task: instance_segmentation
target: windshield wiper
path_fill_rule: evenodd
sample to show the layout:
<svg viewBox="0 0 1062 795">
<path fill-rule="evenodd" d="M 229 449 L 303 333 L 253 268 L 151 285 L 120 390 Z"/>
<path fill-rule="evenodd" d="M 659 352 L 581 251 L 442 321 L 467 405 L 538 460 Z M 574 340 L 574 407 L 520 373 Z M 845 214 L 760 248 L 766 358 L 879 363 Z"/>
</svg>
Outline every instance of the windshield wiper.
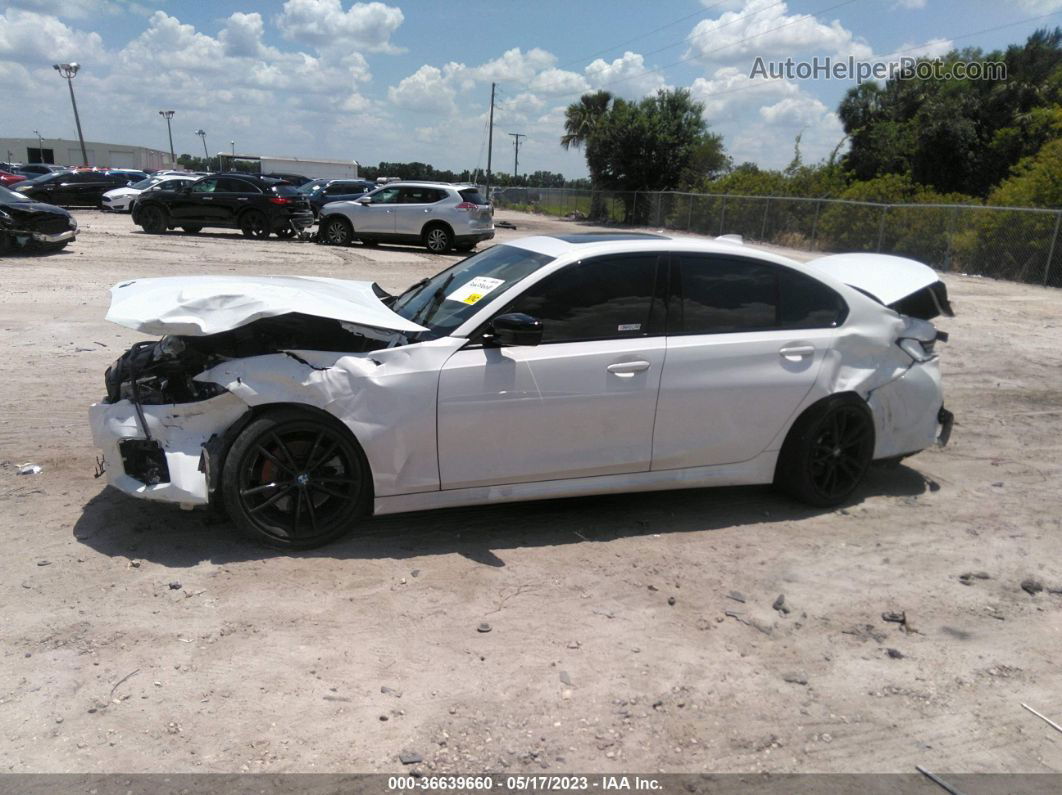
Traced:
<svg viewBox="0 0 1062 795">
<path fill-rule="evenodd" d="M 431 299 L 410 320 L 415 323 L 422 323 L 422 319 L 431 314 L 443 300 L 446 287 L 452 282 L 455 277 L 456 273 L 451 273 L 435 291 L 432 295 Z"/>
<path fill-rule="evenodd" d="M 391 308 L 394 308 L 401 299 L 411 293 L 413 293 L 423 287 L 430 282 L 431 277 L 425 277 L 411 285 L 405 290 L 397 295 L 391 296 L 383 302 Z M 411 294 L 410 298 L 414 297 Z"/>
</svg>

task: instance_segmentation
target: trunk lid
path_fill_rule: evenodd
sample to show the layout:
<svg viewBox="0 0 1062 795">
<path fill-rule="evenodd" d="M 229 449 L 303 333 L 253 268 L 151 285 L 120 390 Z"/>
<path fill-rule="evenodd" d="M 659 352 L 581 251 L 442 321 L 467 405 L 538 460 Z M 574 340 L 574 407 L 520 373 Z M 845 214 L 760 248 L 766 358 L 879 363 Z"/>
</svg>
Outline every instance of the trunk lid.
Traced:
<svg viewBox="0 0 1062 795">
<path fill-rule="evenodd" d="M 834 254 L 812 260 L 806 266 L 820 271 L 869 296 L 897 312 L 924 320 L 929 320 L 942 314 L 949 316 L 955 315 L 948 300 L 946 287 L 936 271 L 927 265 L 911 259 L 890 255 L 863 253 Z"/>
</svg>

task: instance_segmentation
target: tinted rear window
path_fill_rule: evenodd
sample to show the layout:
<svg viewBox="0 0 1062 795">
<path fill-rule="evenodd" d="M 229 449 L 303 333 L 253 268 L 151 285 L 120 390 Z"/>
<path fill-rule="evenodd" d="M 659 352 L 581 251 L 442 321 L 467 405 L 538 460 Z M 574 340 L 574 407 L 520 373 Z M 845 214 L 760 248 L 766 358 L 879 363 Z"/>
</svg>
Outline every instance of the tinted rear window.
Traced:
<svg viewBox="0 0 1062 795">
<path fill-rule="evenodd" d="M 459 190 L 459 194 L 463 201 L 470 202 L 479 205 L 486 205 L 487 202 L 478 191 L 478 189 L 472 188 Z"/>
<path fill-rule="evenodd" d="M 290 185 L 276 185 L 272 190 L 277 196 L 298 196 L 303 195 L 298 190 L 298 189 Z"/>
</svg>

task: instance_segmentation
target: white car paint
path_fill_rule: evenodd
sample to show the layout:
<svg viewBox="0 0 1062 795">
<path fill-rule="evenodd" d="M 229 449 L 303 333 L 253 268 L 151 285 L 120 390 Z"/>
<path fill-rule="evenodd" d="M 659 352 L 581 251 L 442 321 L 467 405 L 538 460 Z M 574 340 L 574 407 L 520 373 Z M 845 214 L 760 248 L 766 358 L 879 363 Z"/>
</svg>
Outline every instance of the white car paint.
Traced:
<svg viewBox="0 0 1062 795">
<path fill-rule="evenodd" d="M 111 305 L 105 319 L 147 334 L 166 335 L 204 336 L 240 327 L 259 319 L 293 312 L 351 322 L 379 328 L 410 332 L 425 331 L 424 327 L 400 317 L 383 304 L 373 290 L 373 283 L 317 277 L 247 277 L 204 276 L 200 277 L 164 277 L 132 280 L 115 285 L 111 291 Z"/>
<path fill-rule="evenodd" d="M 202 277 L 135 280 L 114 287 L 109 320 L 152 334 L 208 335 L 241 326 L 260 318 L 295 312 L 346 321 L 391 335 L 390 346 L 363 354 L 297 350 L 227 360 L 195 376 L 197 381 L 221 385 L 228 393 L 196 404 L 143 407 L 152 436 L 163 445 L 173 482 L 147 487 L 121 472 L 118 440 L 139 437 L 135 407 L 127 400 L 93 405 L 90 414 L 94 440 L 108 456 L 110 484 L 135 496 L 201 506 L 210 500 L 198 450 L 206 437 L 222 434 L 246 408 L 277 403 L 303 404 L 321 409 L 341 420 L 363 446 L 372 474 L 376 514 L 485 502 L 643 490 L 771 482 L 779 450 L 792 423 L 807 408 L 828 395 L 852 391 L 868 402 L 878 431 L 874 458 L 909 454 L 933 445 L 939 433 L 940 379 L 935 358 L 917 363 L 895 343 L 905 336 L 929 342 L 937 335 L 931 324 L 899 315 L 848 284 L 867 269 L 848 268 L 841 274 L 742 246 L 739 242 L 676 238 L 573 244 L 553 237 L 531 237 L 507 244 L 556 257 L 518 284 L 515 294 L 589 255 L 637 251 L 742 254 L 809 274 L 841 294 L 849 308 L 847 319 L 838 328 L 671 337 L 656 337 L 504 348 L 468 346 L 468 336 L 513 299 L 513 294 L 487 295 L 479 308 L 447 337 L 406 344 L 402 335 L 422 328 L 383 306 L 369 283 L 301 277 Z"/>
<path fill-rule="evenodd" d="M 116 212 L 131 212 L 133 205 L 138 197 L 146 191 L 157 190 L 163 187 L 170 188 L 179 183 L 195 181 L 199 177 L 161 173 L 151 178 L 151 184 L 144 188 L 135 188 L 131 186 L 126 186 L 110 190 L 103 194 L 101 206 L 105 210 Z"/>
</svg>

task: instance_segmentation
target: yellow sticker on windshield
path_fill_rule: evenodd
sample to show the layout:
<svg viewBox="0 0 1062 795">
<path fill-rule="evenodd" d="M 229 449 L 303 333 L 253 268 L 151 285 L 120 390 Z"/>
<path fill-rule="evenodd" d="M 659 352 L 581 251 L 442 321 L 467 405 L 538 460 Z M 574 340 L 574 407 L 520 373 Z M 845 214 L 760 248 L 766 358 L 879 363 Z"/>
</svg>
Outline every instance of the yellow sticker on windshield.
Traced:
<svg viewBox="0 0 1062 795">
<path fill-rule="evenodd" d="M 475 304 L 505 281 L 501 279 L 480 276 L 472 279 L 445 297 L 449 300 L 471 305 Z"/>
</svg>

